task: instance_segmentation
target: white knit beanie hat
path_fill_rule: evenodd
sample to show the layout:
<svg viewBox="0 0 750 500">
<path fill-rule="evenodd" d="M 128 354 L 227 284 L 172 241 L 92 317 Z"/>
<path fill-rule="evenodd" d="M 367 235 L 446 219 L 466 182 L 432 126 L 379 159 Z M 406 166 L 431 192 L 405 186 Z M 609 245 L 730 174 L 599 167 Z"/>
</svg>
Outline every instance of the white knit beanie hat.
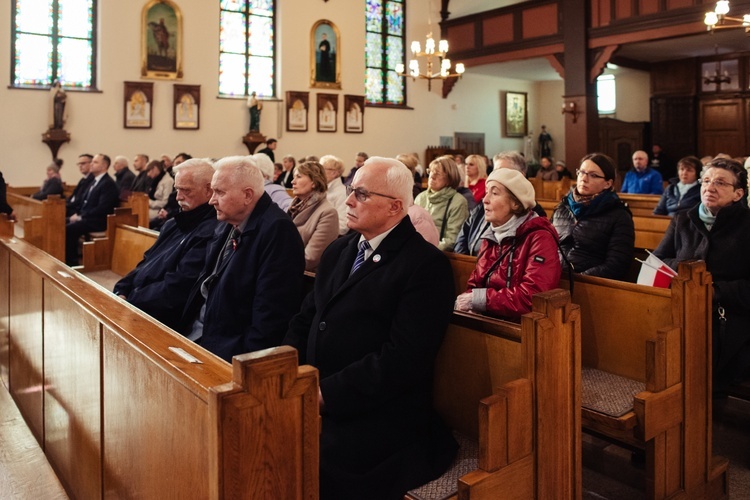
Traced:
<svg viewBox="0 0 750 500">
<path fill-rule="evenodd" d="M 492 171 L 487 178 L 486 183 L 496 182 L 502 185 L 516 197 L 526 209 L 531 209 L 536 205 L 535 198 L 535 193 L 533 185 L 528 181 L 522 173 L 516 170 L 507 168 L 500 168 Z"/>
</svg>

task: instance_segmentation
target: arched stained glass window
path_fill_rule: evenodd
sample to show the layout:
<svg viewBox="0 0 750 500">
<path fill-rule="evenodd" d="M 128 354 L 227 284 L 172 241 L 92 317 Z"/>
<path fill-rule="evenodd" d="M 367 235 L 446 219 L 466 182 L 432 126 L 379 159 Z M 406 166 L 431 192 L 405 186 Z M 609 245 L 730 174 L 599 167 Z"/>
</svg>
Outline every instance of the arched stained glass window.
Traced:
<svg viewBox="0 0 750 500">
<path fill-rule="evenodd" d="M 64 88 L 95 89 L 96 83 L 94 62 L 96 58 L 96 0 L 14 0 L 15 5 L 12 23 L 11 70 L 11 86 L 48 88 L 58 79 Z"/>
<path fill-rule="evenodd" d="M 402 107 L 406 105 L 405 90 L 405 79 L 398 76 L 395 70 L 396 65 L 400 63 L 405 64 L 404 46 L 405 30 L 405 0 L 366 0 L 366 103 L 371 104 Z"/>
<path fill-rule="evenodd" d="M 274 0 L 220 0 L 220 28 L 219 94 L 223 96 L 245 96 L 254 91 L 260 97 L 273 97 L 275 93 L 275 11 Z"/>
</svg>

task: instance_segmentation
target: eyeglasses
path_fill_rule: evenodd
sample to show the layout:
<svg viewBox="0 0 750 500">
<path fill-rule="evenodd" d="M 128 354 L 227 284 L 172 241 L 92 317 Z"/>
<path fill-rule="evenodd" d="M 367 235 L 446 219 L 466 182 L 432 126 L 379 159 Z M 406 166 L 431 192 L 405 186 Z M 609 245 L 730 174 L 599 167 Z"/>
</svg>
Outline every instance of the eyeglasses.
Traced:
<svg viewBox="0 0 750 500">
<path fill-rule="evenodd" d="M 395 200 L 395 197 L 375 192 L 368 191 L 362 188 L 355 188 L 350 185 L 346 186 L 347 197 L 353 193 L 358 202 L 363 202 L 367 201 L 370 197 L 374 195 L 379 196 L 386 198 Z"/>
<path fill-rule="evenodd" d="M 717 189 L 721 189 L 729 187 L 733 188 L 737 187 L 733 183 L 727 182 L 721 179 L 716 179 L 704 178 L 700 181 L 702 185 L 708 186 L 713 184 Z"/>
<path fill-rule="evenodd" d="M 595 180 L 600 179 L 605 179 L 605 176 L 592 172 L 590 172 L 578 169 L 575 174 L 579 177 L 590 177 L 590 178 Z"/>
</svg>

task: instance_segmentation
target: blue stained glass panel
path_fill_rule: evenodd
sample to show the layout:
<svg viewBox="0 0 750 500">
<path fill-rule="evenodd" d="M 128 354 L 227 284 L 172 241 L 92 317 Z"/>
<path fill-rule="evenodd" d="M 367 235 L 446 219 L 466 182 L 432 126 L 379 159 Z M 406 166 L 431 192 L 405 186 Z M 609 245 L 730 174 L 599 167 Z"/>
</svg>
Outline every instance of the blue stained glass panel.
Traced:
<svg viewBox="0 0 750 500">
<path fill-rule="evenodd" d="M 404 100 L 403 89 L 403 77 L 399 77 L 394 71 L 388 71 L 387 78 L 387 103 L 398 105 L 403 104 Z"/>
<path fill-rule="evenodd" d="M 380 34 L 376 33 L 366 33 L 366 67 L 380 67 L 382 63 L 382 38 Z"/>
<path fill-rule="evenodd" d="M 264 57 L 249 57 L 249 66 L 248 93 L 255 91 L 259 97 L 273 97 L 273 59 Z"/>
<path fill-rule="evenodd" d="M 254 16 L 250 16 L 250 30 L 248 40 L 250 54 L 254 56 L 262 56 L 273 57 L 273 18 Z"/>
<path fill-rule="evenodd" d="M 41 34 L 52 34 L 53 20 L 53 10 L 52 0 L 42 0 L 30 1 L 16 0 L 16 28 L 18 32 Z"/>
<path fill-rule="evenodd" d="M 404 18 L 403 13 L 403 4 L 390 1 L 387 4 L 387 14 L 388 34 L 403 36 L 403 22 Z"/>
<path fill-rule="evenodd" d="M 49 85 L 52 71 L 52 55 L 53 49 L 51 36 L 28 35 L 18 34 L 15 46 L 16 52 L 14 85 Z"/>
<path fill-rule="evenodd" d="M 244 11 L 247 3 L 246 0 L 221 0 L 220 8 L 224 10 L 229 10 L 239 12 Z"/>
<path fill-rule="evenodd" d="M 396 64 L 404 62 L 403 40 L 401 37 L 393 36 L 389 36 L 388 39 L 386 62 L 386 68 L 395 70 Z"/>
<path fill-rule="evenodd" d="M 381 0 L 367 0 L 366 21 L 366 31 L 380 33 L 382 24 L 382 11 L 383 9 Z"/>
<path fill-rule="evenodd" d="M 92 10 L 92 0 L 60 0 L 59 5 L 59 12 L 58 31 L 61 36 L 81 38 L 91 38 L 92 22 L 91 24 Z M 84 20 L 88 22 L 81 22 Z"/>
<path fill-rule="evenodd" d="M 366 98 L 369 103 L 383 103 L 383 74 L 382 70 L 375 68 L 367 68 L 366 87 Z"/>
<path fill-rule="evenodd" d="M 91 65 L 92 53 L 91 45 L 88 40 L 68 39 L 61 39 L 58 49 L 59 78 L 64 86 L 87 87 L 91 86 Z"/>
<path fill-rule="evenodd" d="M 223 11 L 221 12 L 220 45 L 220 51 L 238 53 L 244 54 L 246 52 L 245 21 L 245 15 L 238 13 L 234 13 Z"/>
<path fill-rule="evenodd" d="M 254 15 L 258 15 L 265 16 L 269 17 L 273 15 L 274 4 L 273 0 L 249 0 L 249 13 Z"/>
<path fill-rule="evenodd" d="M 245 85 L 246 80 L 245 59 L 245 55 L 236 54 L 220 53 L 219 70 L 219 94 L 232 96 L 237 95 L 245 95 L 246 90 Z"/>
</svg>

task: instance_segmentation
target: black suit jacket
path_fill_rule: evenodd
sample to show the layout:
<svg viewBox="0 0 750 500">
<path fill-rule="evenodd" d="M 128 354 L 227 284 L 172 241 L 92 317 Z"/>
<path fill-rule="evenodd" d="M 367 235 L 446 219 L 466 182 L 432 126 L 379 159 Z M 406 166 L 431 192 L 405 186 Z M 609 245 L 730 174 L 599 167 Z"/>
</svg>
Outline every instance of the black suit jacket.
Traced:
<svg viewBox="0 0 750 500">
<path fill-rule="evenodd" d="M 108 174 L 105 174 L 91 190 L 87 190 L 80 194 L 81 198 L 81 204 L 77 213 L 81 216 L 81 219 L 89 231 L 102 231 L 106 229 L 106 223 L 107 215 L 112 214 L 119 203 L 119 192 L 115 182 Z"/>
<path fill-rule="evenodd" d="M 409 489 L 434 479 L 446 469 L 455 454 L 455 443 L 432 407 L 433 365 L 453 310 L 454 288 L 450 265 L 444 254 L 424 240 L 415 230 L 409 218 L 405 217 L 353 275 L 349 273 L 357 252 L 359 233 L 351 233 L 333 242 L 323 254 L 312 292 L 306 297 L 301 311 L 291 322 L 284 342 L 299 349 L 301 362 L 315 365 L 320 370 L 320 386 L 325 405 L 321 441 L 321 498 L 398 498 Z"/>
<path fill-rule="evenodd" d="M 66 202 L 66 216 L 70 216 L 79 212 L 81 206 L 83 201 L 83 197 L 86 191 L 94 180 L 94 175 L 89 173 L 84 177 L 80 179 L 73 192 Z"/>
</svg>

